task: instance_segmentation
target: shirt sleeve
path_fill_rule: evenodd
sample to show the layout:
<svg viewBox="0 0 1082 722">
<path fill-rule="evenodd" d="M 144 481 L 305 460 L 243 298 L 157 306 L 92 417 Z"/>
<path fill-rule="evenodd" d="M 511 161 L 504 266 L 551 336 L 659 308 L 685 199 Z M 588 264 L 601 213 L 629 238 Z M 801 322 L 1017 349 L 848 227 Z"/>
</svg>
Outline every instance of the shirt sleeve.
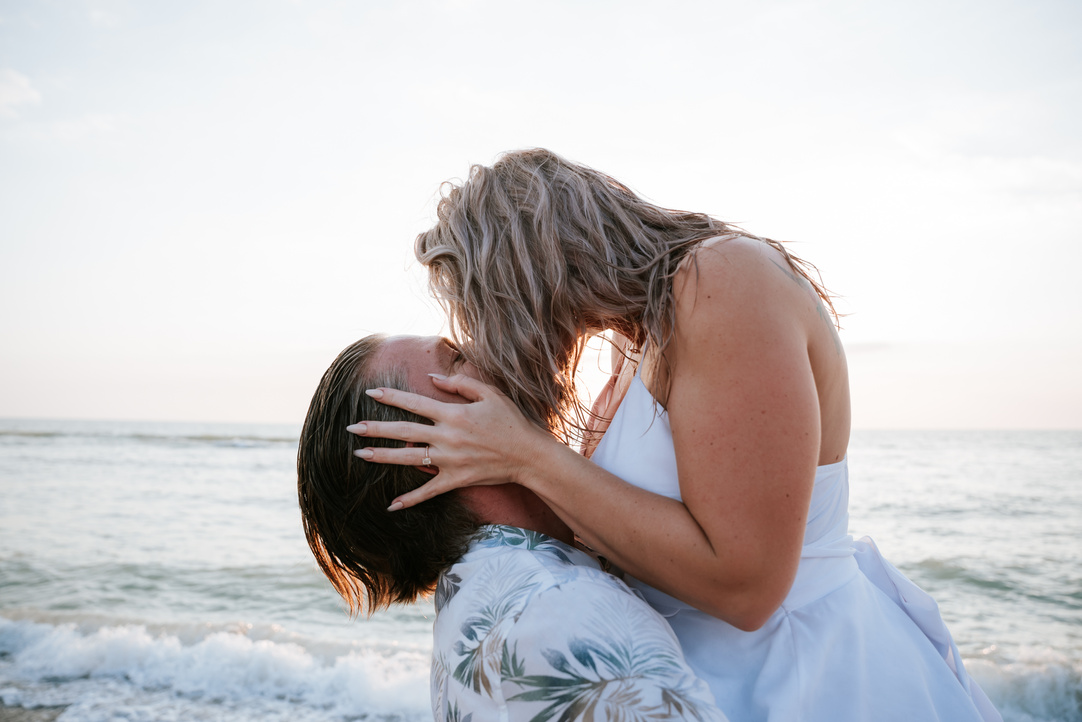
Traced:
<svg viewBox="0 0 1082 722">
<path fill-rule="evenodd" d="M 513 624 L 505 629 L 501 645 L 499 672 L 502 719 L 543 722 L 547 720 L 652 719 L 695 720 L 702 722 L 722 722 L 727 719 L 717 707 L 708 686 L 695 676 L 685 661 L 677 639 L 664 619 L 619 581 L 610 578 L 580 577 L 534 595 Z"/>
</svg>

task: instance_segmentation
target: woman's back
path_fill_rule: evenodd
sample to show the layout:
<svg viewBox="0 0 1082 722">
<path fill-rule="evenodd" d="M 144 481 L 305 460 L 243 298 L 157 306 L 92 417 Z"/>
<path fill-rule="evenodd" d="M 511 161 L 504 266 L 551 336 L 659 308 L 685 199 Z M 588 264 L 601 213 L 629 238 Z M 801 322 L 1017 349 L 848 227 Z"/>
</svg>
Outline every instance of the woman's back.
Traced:
<svg viewBox="0 0 1082 722">
<path fill-rule="evenodd" d="M 827 309 L 821 297 L 808 281 L 793 270 L 789 262 L 779 250 L 760 240 L 739 236 L 728 236 L 707 241 L 686 258 L 674 281 L 674 295 L 687 306 L 710 300 L 699 296 L 711 293 L 702 289 L 702 277 L 720 267 L 725 269 L 727 276 L 753 276 L 756 292 L 746 297 L 749 303 L 769 303 L 802 341 L 817 395 L 820 436 L 818 465 L 833 463 L 845 457 L 850 433 L 851 417 L 847 362 L 834 320 L 833 311 Z M 678 375 L 680 343 L 672 343 L 663 358 L 647 355 L 641 375 L 651 395 L 665 403 L 671 380 L 666 371 L 671 369 L 674 377 Z M 683 329 L 678 324 L 675 330 L 677 342 Z"/>
</svg>

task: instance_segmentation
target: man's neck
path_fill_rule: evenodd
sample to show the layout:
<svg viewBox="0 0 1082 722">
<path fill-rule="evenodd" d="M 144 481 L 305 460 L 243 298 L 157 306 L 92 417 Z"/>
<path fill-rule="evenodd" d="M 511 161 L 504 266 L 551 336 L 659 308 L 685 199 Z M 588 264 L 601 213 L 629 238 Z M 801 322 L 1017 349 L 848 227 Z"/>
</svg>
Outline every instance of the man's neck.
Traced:
<svg viewBox="0 0 1082 722">
<path fill-rule="evenodd" d="M 514 484 L 467 487 L 458 491 L 463 501 L 487 524 L 501 524 L 514 526 L 546 534 L 570 545 L 574 543 L 574 535 L 570 528 L 537 496 L 524 487 Z"/>
</svg>

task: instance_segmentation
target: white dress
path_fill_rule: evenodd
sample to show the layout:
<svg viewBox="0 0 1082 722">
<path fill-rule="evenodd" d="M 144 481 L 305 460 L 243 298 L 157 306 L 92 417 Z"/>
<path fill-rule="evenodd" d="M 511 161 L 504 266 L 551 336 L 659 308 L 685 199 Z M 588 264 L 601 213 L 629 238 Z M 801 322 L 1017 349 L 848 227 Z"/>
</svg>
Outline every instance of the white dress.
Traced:
<svg viewBox="0 0 1082 722">
<path fill-rule="evenodd" d="M 817 468 L 798 573 L 786 600 L 761 629 L 747 633 L 634 579 L 627 579 L 669 622 L 679 638 L 691 668 L 709 684 L 722 711 L 735 722 L 852 722 L 895 720 L 908 722 L 940 720 L 953 722 L 1002 719 L 977 684 L 967 674 L 934 600 L 887 562 L 869 538 L 854 541 L 848 533 L 848 460 Z M 634 485 L 674 499 L 681 499 L 669 419 L 636 375 L 591 459 L 597 464 Z"/>
</svg>

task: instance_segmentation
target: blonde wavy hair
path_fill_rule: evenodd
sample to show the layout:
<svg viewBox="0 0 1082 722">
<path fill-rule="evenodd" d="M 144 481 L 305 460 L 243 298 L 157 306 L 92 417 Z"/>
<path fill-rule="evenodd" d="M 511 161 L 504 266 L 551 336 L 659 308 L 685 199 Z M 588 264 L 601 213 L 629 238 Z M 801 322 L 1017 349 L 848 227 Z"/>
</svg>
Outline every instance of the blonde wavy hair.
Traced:
<svg viewBox="0 0 1082 722">
<path fill-rule="evenodd" d="M 616 330 L 640 348 L 649 343 L 663 353 L 672 339 L 674 323 L 673 278 L 688 253 L 709 238 L 752 235 L 705 214 L 666 209 L 645 201 L 616 179 L 543 149 L 506 152 L 491 167 L 473 165 L 465 183 L 443 183 L 435 226 L 416 237 L 415 255 L 428 271 L 431 290 L 448 315 L 452 337 L 469 360 L 533 420 L 569 442 L 581 439 L 588 412 L 578 399 L 575 374 L 588 338 L 607 329 Z M 814 267 L 788 253 L 779 242 L 760 238 L 783 253 L 793 271 L 809 281 L 832 313 L 834 308 L 824 287 L 807 272 Z"/>
</svg>

